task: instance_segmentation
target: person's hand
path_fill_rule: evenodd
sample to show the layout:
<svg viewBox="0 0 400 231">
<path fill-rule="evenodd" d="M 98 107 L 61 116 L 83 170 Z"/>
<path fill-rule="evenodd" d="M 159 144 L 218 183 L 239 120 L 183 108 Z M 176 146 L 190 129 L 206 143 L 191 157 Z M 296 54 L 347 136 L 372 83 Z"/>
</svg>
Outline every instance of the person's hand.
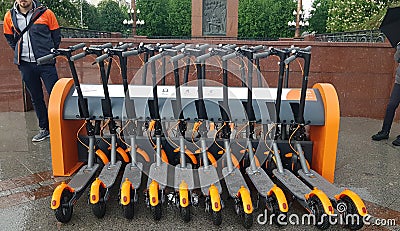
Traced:
<svg viewBox="0 0 400 231">
<path fill-rule="evenodd" d="M 400 63 L 400 44 L 397 45 L 396 53 L 394 55 L 394 60 L 399 63 Z"/>
</svg>

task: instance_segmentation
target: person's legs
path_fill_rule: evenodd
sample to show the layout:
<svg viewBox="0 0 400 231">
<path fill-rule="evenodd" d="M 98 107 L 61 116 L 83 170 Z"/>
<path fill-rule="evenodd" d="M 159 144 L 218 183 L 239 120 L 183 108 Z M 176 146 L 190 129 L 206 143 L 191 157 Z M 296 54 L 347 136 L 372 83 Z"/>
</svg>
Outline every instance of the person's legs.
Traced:
<svg viewBox="0 0 400 231">
<path fill-rule="evenodd" d="M 58 80 L 58 76 L 56 68 L 54 65 L 41 65 L 43 66 L 38 66 L 40 74 L 41 77 L 48 93 L 50 95 L 53 88 L 55 84 Z"/>
<path fill-rule="evenodd" d="M 382 128 L 382 131 L 389 132 L 390 132 L 391 127 L 395 114 L 395 112 L 400 102 L 400 84 L 394 84 L 390 98 L 389 102 L 387 106 L 386 112 Z"/>
<path fill-rule="evenodd" d="M 48 124 L 47 109 L 44 100 L 43 92 L 42 88 L 42 84 L 39 71 L 36 68 L 36 63 L 22 62 L 18 67 L 21 73 L 22 79 L 25 83 L 28 91 L 31 97 L 32 101 L 37 117 L 39 121 L 39 127 L 42 129 L 48 129 Z"/>
</svg>

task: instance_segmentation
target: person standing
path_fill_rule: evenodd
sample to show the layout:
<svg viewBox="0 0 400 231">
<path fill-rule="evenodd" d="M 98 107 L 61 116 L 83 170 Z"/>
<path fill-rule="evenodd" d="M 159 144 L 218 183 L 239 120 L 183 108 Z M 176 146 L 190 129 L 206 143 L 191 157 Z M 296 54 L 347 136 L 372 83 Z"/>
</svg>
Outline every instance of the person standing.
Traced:
<svg viewBox="0 0 400 231">
<path fill-rule="evenodd" d="M 386 109 L 386 113 L 384 119 L 381 131 L 380 131 L 376 134 L 372 136 L 372 140 L 378 141 L 386 139 L 388 139 L 390 131 L 395 114 L 395 112 L 399 105 L 400 104 L 400 43 L 397 44 L 396 52 L 394 56 L 395 62 L 399 63 L 398 66 L 396 70 L 395 79 L 395 83 L 394 85 L 391 93 L 389 102 Z M 396 146 L 400 146 L 400 135 L 391 143 Z"/>
<path fill-rule="evenodd" d="M 31 139 L 34 142 L 42 141 L 50 136 L 49 129 L 48 114 L 46 105 L 44 100 L 44 96 L 42 88 L 42 80 L 49 95 L 51 94 L 52 89 L 58 78 L 54 60 L 42 65 L 38 66 L 36 62 L 37 59 L 49 54 L 52 48 L 58 49 L 61 41 L 61 35 L 58 22 L 53 12 L 45 7 L 38 0 L 16 0 L 13 7 L 5 14 L 3 28 L 4 34 L 8 43 L 14 51 L 14 62 L 18 67 L 24 82 L 31 97 L 32 101 L 39 123 L 40 132 Z"/>
</svg>

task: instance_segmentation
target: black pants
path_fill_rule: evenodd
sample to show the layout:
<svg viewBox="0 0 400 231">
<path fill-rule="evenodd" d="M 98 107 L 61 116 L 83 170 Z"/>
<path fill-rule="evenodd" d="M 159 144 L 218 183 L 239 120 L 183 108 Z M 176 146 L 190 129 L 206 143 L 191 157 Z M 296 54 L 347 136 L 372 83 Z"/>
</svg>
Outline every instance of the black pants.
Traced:
<svg viewBox="0 0 400 231">
<path fill-rule="evenodd" d="M 395 83 L 392 90 L 389 102 L 387 106 L 386 113 L 384 119 L 383 125 L 382 127 L 382 131 L 386 132 L 390 132 L 391 127 L 395 114 L 395 112 L 399 105 L 400 101 L 400 84 Z"/>
<path fill-rule="evenodd" d="M 42 80 L 49 95 L 51 92 L 54 85 L 58 79 L 58 77 L 55 65 L 44 65 L 38 66 L 35 62 L 33 63 L 21 61 L 20 65 L 18 67 L 20 71 L 23 80 L 31 97 L 32 101 L 37 117 L 39 121 L 39 127 L 42 129 L 49 129 L 48 120 L 48 115 L 47 108 L 44 101 L 44 97 L 42 87 Z"/>
</svg>

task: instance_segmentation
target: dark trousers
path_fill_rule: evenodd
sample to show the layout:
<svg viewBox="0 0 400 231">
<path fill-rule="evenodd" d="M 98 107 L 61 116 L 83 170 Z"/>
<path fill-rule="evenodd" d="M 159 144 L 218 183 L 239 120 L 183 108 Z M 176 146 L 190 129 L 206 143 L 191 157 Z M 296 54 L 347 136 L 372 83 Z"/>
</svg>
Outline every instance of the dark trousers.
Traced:
<svg viewBox="0 0 400 231">
<path fill-rule="evenodd" d="M 399 105 L 400 101 L 400 84 L 395 83 L 392 90 L 389 102 L 387 106 L 386 113 L 384 119 L 383 125 L 382 127 L 382 131 L 389 132 L 390 132 L 391 127 L 395 114 L 395 112 Z"/>
<path fill-rule="evenodd" d="M 49 95 L 50 95 L 53 87 L 58 79 L 58 77 L 55 65 L 43 65 L 39 66 L 35 63 L 21 61 L 20 65 L 18 67 L 20 71 L 23 80 L 31 97 L 32 101 L 37 117 L 39 121 L 39 127 L 42 129 L 48 129 L 48 116 L 47 109 L 46 105 L 44 101 L 44 96 L 42 88 L 42 80 Z"/>
</svg>

